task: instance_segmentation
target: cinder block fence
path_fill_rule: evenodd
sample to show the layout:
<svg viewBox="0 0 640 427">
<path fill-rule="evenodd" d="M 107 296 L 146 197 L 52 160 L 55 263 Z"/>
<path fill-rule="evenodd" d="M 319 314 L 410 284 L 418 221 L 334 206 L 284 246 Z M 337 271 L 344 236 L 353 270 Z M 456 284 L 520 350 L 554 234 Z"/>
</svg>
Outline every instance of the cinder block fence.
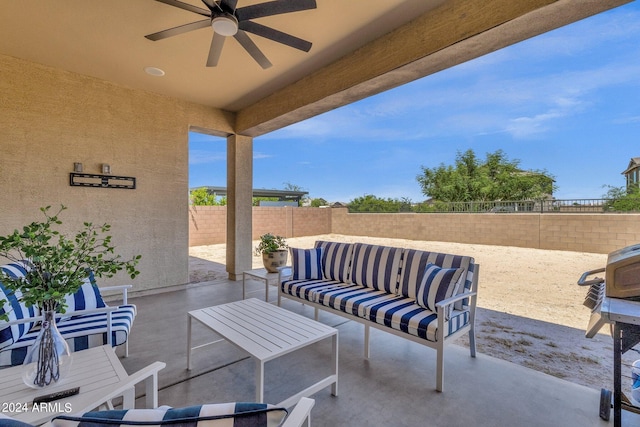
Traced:
<svg viewBox="0 0 640 427">
<path fill-rule="evenodd" d="M 271 207 L 253 207 L 253 220 L 252 239 L 257 240 L 260 235 L 269 232 L 289 238 L 333 233 L 347 235 L 410 239 L 416 240 L 466 243 L 599 253 L 607 253 L 625 246 L 640 243 L 640 214 L 503 213 L 466 214 L 462 213 L 438 213 L 420 214 L 414 213 L 364 214 L 350 213 L 343 208 Z M 212 206 L 190 206 L 189 211 L 190 246 L 226 243 L 226 207 Z"/>
</svg>

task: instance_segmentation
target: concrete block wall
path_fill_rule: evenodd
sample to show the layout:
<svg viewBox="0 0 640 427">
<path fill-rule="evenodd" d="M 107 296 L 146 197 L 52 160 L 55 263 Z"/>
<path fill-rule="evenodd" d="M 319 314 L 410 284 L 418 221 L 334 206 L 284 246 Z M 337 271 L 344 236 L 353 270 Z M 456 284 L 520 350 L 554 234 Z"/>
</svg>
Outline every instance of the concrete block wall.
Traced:
<svg viewBox="0 0 640 427">
<path fill-rule="evenodd" d="M 331 233 L 331 219 L 332 209 L 326 208 L 298 207 L 300 208 L 291 208 L 292 220 L 291 237 L 311 236 Z"/>
<path fill-rule="evenodd" d="M 546 214 L 540 216 L 540 248 L 600 253 L 607 253 L 626 246 L 640 243 L 640 214 L 578 214 L 574 215 L 554 214 Z"/>
<path fill-rule="evenodd" d="M 331 232 L 336 234 L 370 236 L 411 239 L 416 240 L 468 243 L 598 253 L 607 253 L 626 246 L 640 243 L 640 214 L 538 214 L 534 213 L 520 214 L 351 214 L 345 209 L 332 209 L 332 225 Z"/>
<path fill-rule="evenodd" d="M 301 207 L 253 207 L 252 239 L 257 240 L 261 234 L 270 233 L 283 236 L 288 238 L 314 235 L 327 234 L 331 232 L 331 209 L 325 209 Z M 226 243 L 226 206 L 189 206 L 189 246 L 196 246 Z"/>
<path fill-rule="evenodd" d="M 252 239 L 257 240 L 259 236 L 268 233 L 285 237 L 293 237 L 292 226 L 292 210 L 297 209 L 292 207 L 254 207 L 253 210 Z"/>
<path fill-rule="evenodd" d="M 512 214 L 508 215 L 482 214 L 349 214 L 346 209 L 334 209 L 332 220 L 332 233 L 350 235 L 356 235 L 431 241 L 436 241 L 526 247 L 539 248 L 539 214 Z"/>
<path fill-rule="evenodd" d="M 225 243 L 227 235 L 226 231 L 227 209 L 223 206 L 189 206 L 189 246 L 197 246 L 221 243 Z"/>
<path fill-rule="evenodd" d="M 507 214 L 364 214 L 348 213 L 347 209 L 331 209 L 279 207 L 253 207 L 253 240 L 257 240 L 261 234 L 269 232 L 287 237 L 311 236 L 331 233 L 356 236 L 365 236 L 506 246 L 599 253 L 607 253 L 629 245 L 640 243 L 640 214 L 541 214 L 537 213 Z M 190 246 L 226 243 L 225 231 L 226 207 L 193 207 L 189 210 L 190 220 Z"/>
</svg>

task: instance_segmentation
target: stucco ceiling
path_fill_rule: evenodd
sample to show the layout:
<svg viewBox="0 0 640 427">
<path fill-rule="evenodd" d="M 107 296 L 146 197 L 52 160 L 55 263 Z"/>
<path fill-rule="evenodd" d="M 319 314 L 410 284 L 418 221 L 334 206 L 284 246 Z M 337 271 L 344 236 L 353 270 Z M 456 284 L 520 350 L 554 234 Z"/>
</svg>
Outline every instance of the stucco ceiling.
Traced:
<svg viewBox="0 0 640 427">
<path fill-rule="evenodd" d="M 39 0 L 3 1 L 0 7 L 0 52 L 17 57 L 118 83 L 127 86 L 160 93 L 227 110 L 235 111 L 323 66 L 436 6 L 444 0 L 318 0 L 316 9 L 260 18 L 255 21 L 312 42 L 312 49 L 306 53 L 255 35 L 249 35 L 274 65 L 264 71 L 233 38 L 226 39 L 218 67 L 205 67 L 213 30 L 209 27 L 157 41 L 146 40 L 145 35 L 203 19 L 200 15 L 151 0 L 116 0 L 102 1 L 68 0 L 45 1 Z M 159 67 L 167 73 L 162 77 L 154 77 L 143 72 L 146 66 Z M 261 0 L 238 0 L 238 7 L 265 2 Z M 182 1 L 205 9 L 201 0 L 184 0 Z"/>
<path fill-rule="evenodd" d="M 308 53 L 253 35 L 249 35 L 274 66 L 263 70 L 233 38 L 226 39 L 218 67 L 205 67 L 213 30 L 207 27 L 159 41 L 149 41 L 145 35 L 199 20 L 202 16 L 153 0 L 120 0 L 98 1 L 76 0 L 22 0 L 0 2 L 0 53 L 116 83 L 128 87 L 161 94 L 236 113 L 236 131 L 255 136 L 429 74 L 535 35 L 625 3 L 630 0 L 320 0 L 315 9 L 261 18 L 255 21 L 314 43 Z M 158 67 L 167 73 L 161 77 L 149 76 L 143 69 L 149 66 Z M 238 8 L 260 3 L 265 0 L 238 0 Z M 186 3 L 205 8 L 200 0 L 182 0 Z"/>
</svg>

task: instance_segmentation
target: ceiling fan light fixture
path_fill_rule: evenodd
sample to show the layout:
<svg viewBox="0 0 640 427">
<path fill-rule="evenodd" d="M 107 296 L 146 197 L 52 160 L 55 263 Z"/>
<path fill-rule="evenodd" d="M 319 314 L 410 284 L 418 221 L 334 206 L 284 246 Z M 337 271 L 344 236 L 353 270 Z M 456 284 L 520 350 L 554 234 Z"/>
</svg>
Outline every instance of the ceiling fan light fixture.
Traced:
<svg viewBox="0 0 640 427">
<path fill-rule="evenodd" d="M 144 70 L 147 74 L 160 77 L 165 75 L 165 74 L 164 70 L 161 69 L 156 67 L 148 66 L 149 67 L 145 67 Z"/>
<path fill-rule="evenodd" d="M 232 36 L 236 34 L 238 30 L 238 22 L 234 15 L 228 14 L 224 14 L 226 15 L 217 16 L 212 19 L 211 24 L 215 32 L 223 36 Z"/>
</svg>

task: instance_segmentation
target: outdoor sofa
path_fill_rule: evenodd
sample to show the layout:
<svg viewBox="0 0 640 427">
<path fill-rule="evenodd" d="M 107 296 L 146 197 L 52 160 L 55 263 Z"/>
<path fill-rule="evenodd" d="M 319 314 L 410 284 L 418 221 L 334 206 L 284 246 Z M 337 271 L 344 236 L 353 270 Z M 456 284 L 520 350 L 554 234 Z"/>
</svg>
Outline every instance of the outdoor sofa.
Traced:
<svg viewBox="0 0 640 427">
<path fill-rule="evenodd" d="M 67 307 L 66 313 L 56 315 L 57 327 L 67 342 L 72 352 L 109 344 L 113 346 L 125 345 L 125 356 L 128 356 L 128 336 L 136 314 L 136 306 L 127 303 L 127 292 L 131 285 L 114 286 L 98 288 L 92 272 L 81 287 L 75 294 L 66 296 Z M 19 300 L 21 294 L 8 291 L 0 280 L 0 300 L 5 300 L 4 306 L 0 307 L 0 314 L 7 313 L 10 321 L 0 320 L 0 368 L 23 364 L 28 349 L 34 342 L 38 334 L 42 317 L 37 307 L 27 306 Z M 1 265 L 0 270 L 13 277 L 25 277 L 30 264 L 26 262 Z M 122 304 L 109 306 L 105 303 L 101 293 L 105 291 L 121 291 Z"/>
<path fill-rule="evenodd" d="M 297 300 L 314 307 L 316 321 L 321 309 L 364 324 L 365 359 L 370 355 L 369 342 L 370 326 L 436 349 L 437 353 L 436 391 L 443 391 L 444 359 L 445 346 L 463 334 L 468 332 L 471 357 L 475 357 L 476 351 L 474 327 L 479 268 L 472 257 L 359 243 L 346 243 L 317 241 L 313 249 L 290 249 L 292 266 L 279 269 L 278 306 L 283 298 Z"/>
</svg>

